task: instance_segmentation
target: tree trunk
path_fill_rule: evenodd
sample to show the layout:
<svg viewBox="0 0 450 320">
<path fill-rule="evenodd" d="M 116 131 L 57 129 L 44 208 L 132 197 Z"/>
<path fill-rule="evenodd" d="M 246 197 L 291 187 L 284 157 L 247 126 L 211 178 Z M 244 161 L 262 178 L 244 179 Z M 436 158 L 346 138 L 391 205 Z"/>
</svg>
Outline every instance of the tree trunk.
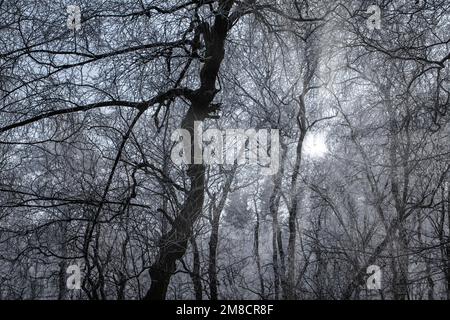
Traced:
<svg viewBox="0 0 450 320">
<path fill-rule="evenodd" d="M 217 253 L 218 240 L 219 224 L 220 215 L 215 215 L 213 212 L 212 223 L 211 221 L 212 227 L 209 243 L 209 259 L 208 272 L 209 280 L 210 296 L 210 300 L 218 300 L 217 277 L 217 269 L 216 267 L 217 261 L 216 257 Z"/>
<path fill-rule="evenodd" d="M 390 170 L 390 177 L 391 191 L 394 201 L 395 212 L 400 222 L 398 226 L 398 268 L 398 282 L 393 284 L 396 295 L 395 299 L 404 300 L 408 298 L 408 275 L 409 259 L 408 248 L 409 246 L 406 231 L 406 207 L 407 195 L 409 184 L 409 170 L 408 166 L 410 149 L 410 139 L 408 127 L 401 129 L 396 118 L 393 105 L 391 100 L 389 88 L 381 87 L 385 98 L 387 110 L 389 118 L 389 148 Z M 406 144 L 400 145 L 400 130 L 404 130 L 407 139 Z M 403 174 L 400 177 L 400 169 Z"/>
<path fill-rule="evenodd" d="M 210 300 L 218 300 L 218 291 L 217 268 L 217 251 L 219 236 L 219 225 L 221 214 L 225 206 L 226 200 L 228 196 L 231 185 L 234 178 L 237 167 L 237 165 L 235 165 L 227 177 L 223 187 L 223 192 L 220 200 L 217 206 L 213 203 L 211 222 L 211 226 L 212 226 L 209 244 L 209 261 L 208 270 L 210 285 Z"/>
<path fill-rule="evenodd" d="M 195 299 L 198 300 L 202 300 L 202 287 L 200 273 L 200 258 L 197 244 L 196 239 L 192 236 L 191 241 L 193 252 L 193 270 L 191 274 L 191 277 L 193 282 L 195 295 Z"/>
<path fill-rule="evenodd" d="M 61 259 L 61 260 L 58 265 L 59 269 L 58 276 L 58 300 L 65 300 L 66 298 L 66 290 L 67 292 L 66 283 L 66 276 L 67 276 L 66 272 L 67 264 L 65 259 Z M 60 241 L 61 248 L 60 246 L 61 251 L 60 255 L 63 257 L 67 257 L 67 225 L 64 221 L 60 223 L 61 237 Z"/>
<path fill-rule="evenodd" d="M 296 227 L 298 204 L 300 198 L 298 184 L 298 180 L 300 173 L 300 169 L 302 157 L 302 149 L 303 143 L 306 133 L 306 112 L 303 94 L 300 98 L 300 107 L 297 118 L 299 129 L 299 137 L 297 143 L 296 154 L 296 158 L 291 180 L 291 205 L 289 211 L 288 225 L 289 229 L 288 250 L 287 263 L 288 261 L 286 291 L 286 298 L 291 300 L 296 298 L 295 289 L 295 254 L 296 236 L 297 232 Z"/>
<path fill-rule="evenodd" d="M 281 143 L 282 149 L 281 163 L 280 170 L 276 174 L 273 181 L 274 186 L 271 195 L 269 199 L 269 209 L 272 219 L 272 262 L 274 274 L 274 291 L 276 301 L 280 298 L 279 294 L 280 284 L 282 284 L 282 272 L 284 271 L 284 267 L 280 272 L 280 265 L 279 258 L 281 261 L 281 267 L 284 263 L 284 253 L 282 247 L 281 236 L 281 232 L 278 221 L 278 211 L 281 194 L 281 189 L 283 173 L 284 172 L 283 167 L 285 153 L 285 149 Z"/>
<path fill-rule="evenodd" d="M 281 177 L 277 175 L 274 182 L 275 185 L 270 198 L 270 211 L 272 218 L 272 260 L 274 276 L 274 287 L 275 299 L 278 300 L 279 298 L 280 276 L 278 257 L 278 236 L 279 232 L 278 215 L 278 209 L 280 198 L 279 191 L 281 183 Z"/>
<path fill-rule="evenodd" d="M 190 189 L 180 212 L 174 220 L 168 233 L 162 236 L 158 255 L 155 262 L 150 266 L 151 286 L 144 298 L 148 300 L 160 300 L 165 299 L 170 279 L 176 268 L 176 261 L 184 256 L 187 248 L 187 244 L 192 235 L 192 228 L 202 210 L 204 199 L 205 177 L 205 165 L 191 163 L 187 171 L 190 181 Z M 234 1 L 228 0 L 221 0 L 212 26 L 210 27 L 206 22 L 201 25 L 205 43 L 207 59 L 200 72 L 200 88 L 194 91 L 190 99 L 191 105 L 180 127 L 189 131 L 191 135 L 191 143 L 192 149 L 202 150 L 200 146 L 195 144 L 197 139 L 194 140 L 194 121 L 204 121 L 213 109 L 210 105 L 218 91 L 215 86 L 221 63 L 224 57 L 224 50 L 225 40 L 230 27 L 228 16 Z M 191 161 L 195 153 L 191 151 Z"/>
<path fill-rule="evenodd" d="M 254 230 L 254 251 L 257 268 L 260 285 L 260 295 L 262 299 L 265 299 L 265 292 L 264 281 L 261 269 L 261 260 L 259 250 L 259 244 L 260 222 L 260 215 L 257 206 L 256 200 L 254 200 L 255 211 L 256 215 L 256 222 Z"/>
</svg>

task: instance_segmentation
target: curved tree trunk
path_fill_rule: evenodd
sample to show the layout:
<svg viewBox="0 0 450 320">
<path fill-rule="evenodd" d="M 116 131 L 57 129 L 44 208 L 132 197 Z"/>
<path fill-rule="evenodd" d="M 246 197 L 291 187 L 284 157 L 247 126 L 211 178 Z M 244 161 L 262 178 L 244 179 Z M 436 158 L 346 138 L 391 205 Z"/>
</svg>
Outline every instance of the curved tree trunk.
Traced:
<svg viewBox="0 0 450 320">
<path fill-rule="evenodd" d="M 144 299 L 153 300 L 160 300 L 165 299 L 171 276 L 176 270 L 176 261 L 184 256 L 188 242 L 192 235 L 192 227 L 202 211 L 204 199 L 205 177 L 205 165 L 193 163 L 189 165 L 187 172 L 190 180 L 190 188 L 180 213 L 176 216 L 168 233 L 163 236 L 160 242 L 159 254 L 150 268 L 151 286 Z M 224 43 L 230 27 L 228 16 L 233 4 L 232 0 L 221 0 L 213 23 L 211 27 L 204 21 L 199 32 L 203 33 L 207 58 L 200 72 L 200 88 L 194 91 L 189 100 L 191 105 L 180 127 L 189 131 L 191 135 L 191 145 L 193 149 L 201 150 L 200 146 L 194 144 L 198 143 L 194 137 L 194 122 L 205 120 L 210 112 L 215 111 L 210 106 L 217 92 L 215 85 L 221 63 L 224 57 Z M 192 157 L 196 153 L 191 152 Z"/>
</svg>

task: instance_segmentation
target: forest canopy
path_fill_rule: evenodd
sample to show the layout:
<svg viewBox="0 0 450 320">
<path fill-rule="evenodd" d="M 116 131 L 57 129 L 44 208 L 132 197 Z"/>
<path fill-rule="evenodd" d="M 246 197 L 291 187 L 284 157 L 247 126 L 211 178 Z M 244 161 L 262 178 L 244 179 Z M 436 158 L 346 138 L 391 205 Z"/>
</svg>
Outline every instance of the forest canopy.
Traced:
<svg viewBox="0 0 450 320">
<path fill-rule="evenodd" d="M 0 299 L 80 299 L 84 300 L 163 299 L 409 299 L 450 299 L 450 2 L 443 0 L 277 0 L 0 0 Z M 374 270 L 383 277 L 370 284 L 368 270 Z"/>
</svg>

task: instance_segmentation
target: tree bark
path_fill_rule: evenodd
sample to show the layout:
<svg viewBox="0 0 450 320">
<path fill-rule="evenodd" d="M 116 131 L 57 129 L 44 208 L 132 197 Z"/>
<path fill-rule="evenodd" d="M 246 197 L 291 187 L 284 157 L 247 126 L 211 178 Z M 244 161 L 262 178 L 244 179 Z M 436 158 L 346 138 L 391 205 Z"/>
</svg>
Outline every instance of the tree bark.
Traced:
<svg viewBox="0 0 450 320">
<path fill-rule="evenodd" d="M 295 252 L 296 236 L 297 232 L 296 227 L 299 197 L 298 179 L 300 174 L 300 169 L 302 157 L 302 152 L 303 142 L 306 135 L 307 128 L 306 127 L 306 111 L 303 93 L 300 98 L 300 108 L 298 113 L 297 120 L 299 127 L 299 136 L 296 149 L 296 158 L 291 180 L 291 205 L 289 211 L 288 225 L 289 231 L 287 265 L 288 263 L 287 271 L 286 298 L 291 300 L 296 298 L 295 289 Z"/>
<path fill-rule="evenodd" d="M 259 244 L 260 222 L 260 215 L 257 206 L 256 200 L 254 200 L 254 204 L 256 216 L 256 222 L 254 230 L 254 251 L 256 263 L 258 274 L 260 285 L 260 295 L 262 299 L 265 299 L 265 291 L 264 280 L 261 269 L 261 259 L 259 251 Z"/>
<path fill-rule="evenodd" d="M 280 298 L 280 284 L 283 286 L 284 282 L 282 278 L 284 270 L 283 266 L 284 264 L 284 254 L 282 246 L 282 241 L 281 232 L 278 220 L 278 211 L 281 194 L 282 180 L 284 169 L 283 171 L 283 166 L 285 154 L 285 149 L 281 143 L 282 148 L 281 165 L 279 171 L 275 175 L 273 181 L 273 189 L 270 196 L 269 201 L 269 211 L 272 218 L 272 261 L 274 276 L 274 293 L 276 301 Z"/>
<path fill-rule="evenodd" d="M 217 251 L 219 236 L 219 225 L 221 214 L 224 208 L 225 204 L 235 173 L 237 166 L 235 165 L 231 172 L 227 177 L 223 187 L 223 192 L 220 200 L 217 206 L 213 204 L 212 214 L 211 221 L 211 233 L 209 243 L 209 261 L 208 270 L 210 286 L 210 300 L 218 300 L 218 291 L 217 268 Z"/>
<path fill-rule="evenodd" d="M 180 212 L 174 220 L 168 233 L 162 236 L 158 255 L 155 262 L 150 266 L 151 286 L 144 299 L 149 300 L 162 300 L 166 298 L 167 291 L 171 277 L 176 270 L 176 261 L 182 258 L 186 251 L 188 242 L 192 235 L 192 229 L 193 225 L 202 211 L 204 199 L 205 177 L 205 166 L 201 164 L 189 164 L 187 172 L 190 182 L 190 189 Z M 217 92 L 215 85 L 221 63 L 224 57 L 225 40 L 230 27 L 228 16 L 234 1 L 228 0 L 221 0 L 212 27 L 205 22 L 201 25 L 206 49 L 206 60 L 200 72 L 200 88 L 194 91 L 190 99 L 190 107 L 180 127 L 189 131 L 191 135 L 191 143 L 192 149 L 197 148 L 201 150 L 200 146 L 194 144 L 194 121 L 204 121 L 213 110 L 210 106 Z M 195 152 L 190 152 L 192 158 Z"/>
<path fill-rule="evenodd" d="M 191 277 L 193 282 L 195 295 L 195 299 L 198 300 L 202 300 L 202 287 L 200 273 L 200 257 L 197 243 L 195 238 L 193 237 L 192 236 L 191 241 L 193 252 L 193 270 L 191 274 Z"/>
</svg>

